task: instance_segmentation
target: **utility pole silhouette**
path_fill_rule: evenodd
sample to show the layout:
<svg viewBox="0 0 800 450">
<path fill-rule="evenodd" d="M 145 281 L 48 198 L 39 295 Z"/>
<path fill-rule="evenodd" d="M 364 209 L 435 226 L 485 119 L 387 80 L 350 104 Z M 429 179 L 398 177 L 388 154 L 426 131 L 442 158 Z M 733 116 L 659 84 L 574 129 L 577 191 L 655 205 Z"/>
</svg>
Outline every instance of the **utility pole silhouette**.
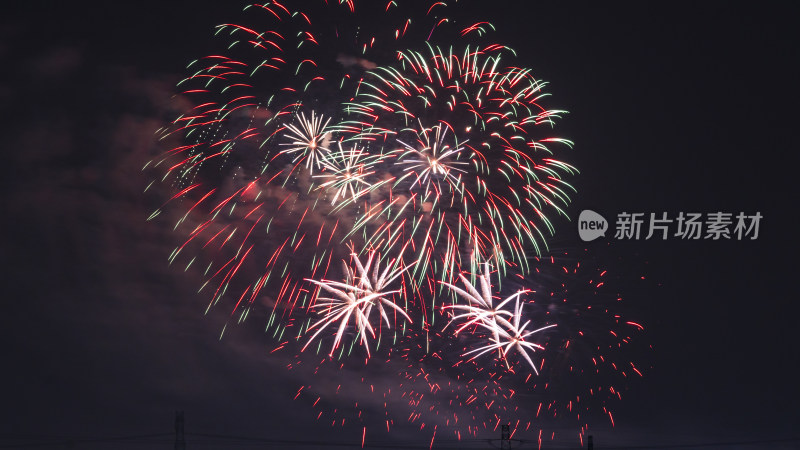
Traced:
<svg viewBox="0 0 800 450">
<path fill-rule="evenodd" d="M 175 418 L 175 439 L 174 450 L 186 450 L 186 445 L 184 435 L 184 411 L 176 411 Z"/>
<path fill-rule="evenodd" d="M 592 435 L 589 435 L 588 438 L 588 450 L 593 450 L 593 439 Z"/>
<path fill-rule="evenodd" d="M 509 425 L 501 425 L 501 449 L 506 449 L 511 450 L 510 431 Z"/>
</svg>

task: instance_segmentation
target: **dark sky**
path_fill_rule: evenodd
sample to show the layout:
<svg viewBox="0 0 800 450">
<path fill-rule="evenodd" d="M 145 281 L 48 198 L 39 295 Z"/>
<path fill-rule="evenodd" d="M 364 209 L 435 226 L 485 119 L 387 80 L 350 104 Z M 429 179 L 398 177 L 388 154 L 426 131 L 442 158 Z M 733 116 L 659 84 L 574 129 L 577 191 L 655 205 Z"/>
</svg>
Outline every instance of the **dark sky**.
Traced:
<svg viewBox="0 0 800 450">
<path fill-rule="evenodd" d="M 746 446 L 711 446 L 705 448 L 798 448 L 800 344 L 795 331 L 798 313 L 796 152 L 798 56 L 797 11 L 785 2 L 591 2 L 498 1 L 466 3 L 466 13 L 497 24 L 498 41 L 508 42 L 548 85 L 554 101 L 571 113 L 558 124 L 559 133 L 577 142 L 568 159 L 581 170 L 571 216 L 590 208 L 613 220 L 619 212 L 760 212 L 763 217 L 758 240 L 624 242 L 608 239 L 581 245 L 574 223 L 563 225 L 553 242 L 554 248 L 588 248 L 594 261 L 614 272 L 628 310 L 645 324 L 653 350 L 640 356 L 651 363 L 644 378 L 631 386 L 616 415 L 616 427 L 594 431 L 597 447 L 790 440 Z M 18 6 L 0 19 L 0 113 L 4 152 L 2 250 L 4 304 L 0 325 L 4 345 L 0 391 L 0 446 L 48 442 L 57 447 L 83 437 L 165 434 L 161 440 L 138 448 L 169 448 L 174 410 L 186 410 L 187 432 L 287 440 L 360 442 L 360 428 L 333 428 L 317 423 L 309 405 L 292 400 L 297 384 L 269 351 L 273 342 L 256 324 L 233 328 L 219 341 L 225 311 L 204 315 L 207 296 L 195 293 L 198 280 L 165 262 L 176 241 L 168 226 L 144 222 L 154 206 L 141 193 L 149 180 L 140 167 L 159 150 L 152 133 L 170 117 L 170 99 L 187 62 L 209 52 L 213 25 L 236 21 L 242 14 L 237 2 L 148 2 Z M 428 434 L 375 435 L 375 442 L 427 446 Z M 121 448 L 122 443 L 76 444 L 74 448 Z M 195 437 L 196 448 L 226 448 Z M 519 436 L 530 447 L 536 436 Z"/>
</svg>

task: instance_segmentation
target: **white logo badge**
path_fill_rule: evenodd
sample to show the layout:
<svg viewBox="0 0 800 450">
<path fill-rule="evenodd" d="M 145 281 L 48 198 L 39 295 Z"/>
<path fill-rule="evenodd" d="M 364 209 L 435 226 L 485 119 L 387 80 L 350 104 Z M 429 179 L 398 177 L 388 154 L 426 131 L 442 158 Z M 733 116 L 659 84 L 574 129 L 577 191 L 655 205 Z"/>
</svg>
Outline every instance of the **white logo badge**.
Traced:
<svg viewBox="0 0 800 450">
<path fill-rule="evenodd" d="M 605 237 L 605 234 L 608 228 L 608 221 L 599 214 L 591 210 L 584 210 L 579 214 L 578 227 L 579 237 L 584 241 L 592 241 L 602 236 Z"/>
</svg>

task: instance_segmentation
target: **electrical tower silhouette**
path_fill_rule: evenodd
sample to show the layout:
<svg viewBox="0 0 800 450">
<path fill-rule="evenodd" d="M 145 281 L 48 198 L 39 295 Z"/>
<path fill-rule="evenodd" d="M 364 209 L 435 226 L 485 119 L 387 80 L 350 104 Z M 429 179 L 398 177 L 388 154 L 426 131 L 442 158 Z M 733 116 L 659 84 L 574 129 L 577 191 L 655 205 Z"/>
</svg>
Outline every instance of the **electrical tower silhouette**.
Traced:
<svg viewBox="0 0 800 450">
<path fill-rule="evenodd" d="M 175 439 L 174 450 L 186 450 L 186 444 L 184 434 L 184 411 L 176 411 L 175 418 Z"/>
<path fill-rule="evenodd" d="M 509 425 L 501 425 L 501 450 L 506 449 L 510 450 L 511 448 L 510 433 L 510 429 Z"/>
</svg>

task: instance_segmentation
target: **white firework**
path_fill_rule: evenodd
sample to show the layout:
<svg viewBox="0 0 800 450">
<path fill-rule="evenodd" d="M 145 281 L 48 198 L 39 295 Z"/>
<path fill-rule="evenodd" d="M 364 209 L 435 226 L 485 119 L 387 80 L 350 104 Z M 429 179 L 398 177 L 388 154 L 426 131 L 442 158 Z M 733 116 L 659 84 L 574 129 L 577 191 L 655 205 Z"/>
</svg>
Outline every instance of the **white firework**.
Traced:
<svg viewBox="0 0 800 450">
<path fill-rule="evenodd" d="M 371 184 L 365 179 L 376 172 L 369 170 L 373 164 L 366 162 L 364 152 L 355 145 L 350 150 L 344 150 L 341 141 L 337 141 L 338 147 L 338 152 L 331 152 L 320 163 L 327 171 L 312 177 L 323 180 L 318 189 L 332 189 L 334 193 L 331 203 L 335 205 L 337 200 L 348 198 L 354 202 L 362 195 L 371 189 Z"/>
<path fill-rule="evenodd" d="M 288 132 L 285 136 L 292 142 L 280 144 L 285 147 L 279 152 L 282 154 L 295 154 L 292 163 L 295 163 L 301 160 L 305 160 L 305 167 L 312 172 L 315 168 L 320 169 L 324 158 L 329 151 L 328 146 L 331 139 L 331 133 L 327 131 L 330 118 L 326 119 L 322 116 L 317 117 L 312 110 L 310 119 L 306 118 L 302 112 L 294 117 L 299 120 L 299 126 L 292 124 L 285 125 Z"/>
<path fill-rule="evenodd" d="M 318 328 L 303 348 L 303 350 L 324 330 L 330 325 L 339 324 L 329 356 L 333 356 L 334 352 L 339 345 L 352 317 L 362 343 L 369 354 L 368 335 L 374 336 L 374 330 L 370 324 L 368 318 L 364 313 L 364 308 L 371 300 L 371 295 L 359 288 L 348 283 L 343 283 L 326 280 L 319 281 L 308 279 L 306 280 L 317 285 L 323 290 L 333 294 L 333 297 L 318 297 L 315 303 L 309 308 L 326 309 L 321 319 L 311 326 L 308 331 Z"/>
<path fill-rule="evenodd" d="M 499 341 L 499 333 L 497 333 L 497 317 L 503 315 L 511 316 L 511 312 L 501 309 L 507 302 L 523 293 L 519 292 L 503 301 L 497 306 L 493 306 L 493 301 L 491 290 L 489 262 L 483 264 L 483 273 L 477 277 L 480 284 L 481 292 L 476 289 L 463 274 L 458 274 L 466 290 L 445 282 L 441 283 L 446 286 L 468 301 L 468 305 L 449 305 L 444 308 L 460 310 L 464 313 L 452 316 L 448 325 L 458 320 L 469 319 L 455 331 L 456 334 L 473 325 L 486 326 L 493 332 L 493 341 Z"/>
<path fill-rule="evenodd" d="M 387 311 L 392 309 L 410 322 L 413 322 L 404 309 L 393 301 L 395 294 L 403 294 L 403 288 L 388 291 L 387 287 L 417 262 L 403 267 L 401 257 L 390 260 L 382 271 L 380 267 L 380 255 L 370 250 L 367 262 L 363 265 L 355 251 L 351 255 L 356 267 L 349 266 L 344 260 L 345 282 L 325 280 L 321 281 L 306 279 L 334 296 L 330 297 L 318 297 L 310 308 L 325 309 L 322 317 L 307 330 L 317 329 L 303 348 L 303 350 L 330 325 L 339 324 L 329 356 L 331 356 L 342 341 L 344 333 L 352 319 L 361 344 L 370 356 L 369 338 L 375 338 L 376 334 L 370 318 L 372 310 L 376 308 L 389 329 L 391 325 Z"/>
<path fill-rule="evenodd" d="M 485 329 L 491 333 L 489 344 L 466 352 L 462 356 L 472 355 L 472 360 L 484 354 L 497 350 L 498 356 L 508 364 L 508 355 L 511 350 L 516 350 L 530 365 L 534 372 L 538 375 L 538 370 L 529 354 L 538 350 L 544 350 L 543 346 L 527 340 L 534 334 L 556 326 L 552 324 L 531 331 L 527 331 L 530 320 L 521 325 L 524 302 L 520 302 L 520 297 L 531 291 L 527 290 L 521 290 L 503 300 L 495 306 L 492 298 L 489 266 L 488 262 L 483 264 L 483 273 L 477 276 L 480 284 L 480 293 L 463 274 L 458 274 L 466 289 L 444 282 L 440 282 L 468 301 L 467 305 L 450 304 L 444 308 L 457 310 L 462 313 L 453 316 L 448 324 L 462 320 L 466 321 L 454 332 L 457 334 L 470 326 L 475 326 Z M 513 311 L 509 311 L 506 307 L 513 300 L 515 304 Z"/>
<path fill-rule="evenodd" d="M 490 330 L 494 334 L 499 335 L 499 339 L 493 338 L 492 342 L 488 345 L 466 352 L 462 356 L 474 354 L 473 358 L 495 350 L 500 350 L 503 358 L 508 365 L 507 356 L 511 350 L 516 350 L 529 364 L 537 376 L 539 373 L 537 368 L 529 354 L 539 350 L 545 350 L 542 345 L 526 340 L 533 335 L 541 331 L 551 328 L 556 327 L 556 324 L 547 325 L 531 331 L 525 331 L 532 320 L 527 320 L 524 324 L 520 325 L 524 303 L 520 303 L 519 294 L 508 298 L 516 297 L 516 305 L 510 321 L 503 317 L 498 315 L 494 326 L 490 327 L 485 321 L 480 325 Z"/>
<path fill-rule="evenodd" d="M 386 310 L 392 309 L 400 314 L 411 323 L 413 322 L 406 312 L 394 302 L 387 294 L 401 293 L 402 289 L 394 291 L 385 291 L 388 285 L 402 276 L 404 272 L 416 265 L 417 261 L 403 267 L 402 260 L 402 254 L 406 247 L 404 247 L 400 257 L 390 260 L 382 271 L 380 268 L 380 254 L 373 251 L 369 252 L 367 262 L 363 266 L 356 253 L 351 253 L 358 270 L 359 287 L 372 294 L 380 294 L 372 298 L 365 309 L 365 315 L 369 317 L 372 307 L 377 307 L 388 328 L 392 328 Z"/>
<path fill-rule="evenodd" d="M 449 188 L 450 193 L 463 193 L 461 174 L 467 172 L 459 166 L 467 166 L 466 156 L 462 155 L 466 141 L 460 145 L 452 146 L 445 143 L 445 139 L 449 125 L 442 123 L 430 128 L 422 127 L 420 122 L 421 131 L 417 132 L 417 139 L 416 146 L 397 140 L 405 148 L 405 152 L 401 154 L 399 163 L 407 166 L 408 174 L 400 178 L 415 177 L 411 188 L 417 185 L 424 186 L 427 194 L 431 187 L 431 182 L 435 183 L 437 196 L 444 192 L 441 184 L 443 180 Z"/>
</svg>

